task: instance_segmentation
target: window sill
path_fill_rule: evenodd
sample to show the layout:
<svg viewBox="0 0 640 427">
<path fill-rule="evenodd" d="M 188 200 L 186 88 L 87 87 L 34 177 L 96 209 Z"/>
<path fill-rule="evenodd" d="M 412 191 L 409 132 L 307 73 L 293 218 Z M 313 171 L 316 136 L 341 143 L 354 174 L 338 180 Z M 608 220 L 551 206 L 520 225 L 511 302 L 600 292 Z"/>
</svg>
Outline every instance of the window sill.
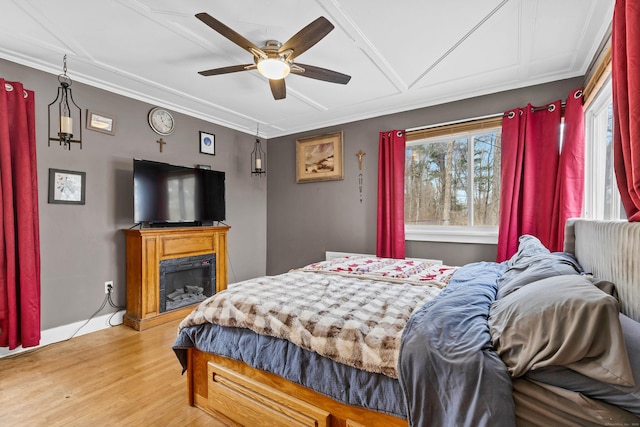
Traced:
<svg viewBox="0 0 640 427">
<path fill-rule="evenodd" d="M 410 241 L 421 241 L 444 242 L 462 243 L 485 244 L 497 244 L 498 238 L 498 227 L 474 227 L 452 226 L 427 226 L 405 225 L 405 240 Z"/>
</svg>

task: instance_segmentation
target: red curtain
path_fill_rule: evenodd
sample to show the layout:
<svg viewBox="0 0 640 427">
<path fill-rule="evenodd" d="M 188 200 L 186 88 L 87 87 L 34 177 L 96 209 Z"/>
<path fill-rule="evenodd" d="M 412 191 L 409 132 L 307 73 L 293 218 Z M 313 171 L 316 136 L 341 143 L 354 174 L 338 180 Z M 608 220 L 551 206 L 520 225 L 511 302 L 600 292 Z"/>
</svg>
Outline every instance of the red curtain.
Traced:
<svg viewBox="0 0 640 427">
<path fill-rule="evenodd" d="M 517 249 L 517 238 L 521 233 L 521 225 L 519 213 L 521 204 L 522 173 L 524 153 L 524 145 L 526 118 L 525 112 L 531 108 L 517 109 L 507 112 L 503 118 L 502 128 L 501 161 L 501 186 L 499 233 L 497 257 L 498 262 L 508 259 Z"/>
<path fill-rule="evenodd" d="M 522 208 L 521 212 L 522 224 L 522 233 L 537 236 L 543 244 L 548 245 L 551 232 L 551 219 L 553 212 L 555 187 L 559 158 L 559 145 L 562 114 L 560 100 L 540 109 L 533 107 L 528 110 L 528 120 L 525 131 L 523 176 L 522 181 Z"/>
<path fill-rule="evenodd" d="M 553 199 L 559 154 L 558 147 L 561 117 L 560 100 L 541 108 L 529 106 L 505 112 L 502 127 L 501 183 L 500 223 L 499 228 L 497 260 L 501 262 L 509 258 L 517 251 L 518 239 L 522 234 L 530 234 L 538 237 L 550 235 L 550 221 L 553 211 Z"/>
<path fill-rule="evenodd" d="M 500 217 L 497 259 L 498 263 L 508 259 L 517 251 L 519 237 L 524 234 L 534 235 L 552 251 L 562 250 L 564 223 L 569 216 L 580 216 L 582 203 L 584 158 L 584 139 L 581 89 L 572 92 L 567 103 L 568 112 L 565 116 L 565 145 L 561 159 L 560 151 L 561 103 L 557 101 L 540 108 L 529 105 L 505 113 L 502 126 L 501 187 Z"/>
<path fill-rule="evenodd" d="M 380 133 L 379 140 L 378 200 L 377 223 L 377 234 L 376 255 L 380 257 L 387 257 L 401 259 L 405 258 L 404 206 L 404 179 L 406 138 L 404 130 L 394 130 Z"/>
<path fill-rule="evenodd" d="M 613 135 L 614 163 L 616 178 L 622 201 L 629 222 L 640 222 L 640 0 L 617 0 L 615 5 L 612 28 L 612 79 L 614 131 Z"/>
<path fill-rule="evenodd" d="M 34 92 L 24 90 L 22 83 L 10 82 L 0 79 L 0 203 L 2 210 L 0 253 L 0 346 L 13 349 L 19 346 L 29 347 L 38 345 L 40 340 L 40 263 L 36 152 L 35 137 L 35 111 Z"/>
<path fill-rule="evenodd" d="M 585 142 L 583 98 L 583 93 L 581 89 L 577 89 L 570 94 L 566 102 L 564 118 L 564 129 L 562 147 L 559 163 L 557 180 L 552 228 L 548 248 L 553 251 L 562 251 L 564 246 L 564 232 L 567 219 L 581 217 L 584 197 L 584 160 Z"/>
</svg>

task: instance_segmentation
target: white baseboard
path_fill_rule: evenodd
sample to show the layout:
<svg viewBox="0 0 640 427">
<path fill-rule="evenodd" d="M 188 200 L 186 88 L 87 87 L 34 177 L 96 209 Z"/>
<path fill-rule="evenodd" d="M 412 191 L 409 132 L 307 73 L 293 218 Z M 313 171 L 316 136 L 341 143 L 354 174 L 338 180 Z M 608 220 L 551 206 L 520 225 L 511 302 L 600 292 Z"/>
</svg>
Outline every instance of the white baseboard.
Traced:
<svg viewBox="0 0 640 427">
<path fill-rule="evenodd" d="M 45 330 L 41 332 L 40 346 L 24 348 L 20 346 L 12 350 L 6 348 L 0 348 L 0 358 L 35 349 L 58 342 L 64 341 L 71 338 L 75 332 L 75 337 L 94 332 L 114 326 L 122 324 L 125 310 L 96 317 L 88 321 L 84 320 L 61 326 Z M 86 325 L 82 326 L 86 321 Z"/>
</svg>

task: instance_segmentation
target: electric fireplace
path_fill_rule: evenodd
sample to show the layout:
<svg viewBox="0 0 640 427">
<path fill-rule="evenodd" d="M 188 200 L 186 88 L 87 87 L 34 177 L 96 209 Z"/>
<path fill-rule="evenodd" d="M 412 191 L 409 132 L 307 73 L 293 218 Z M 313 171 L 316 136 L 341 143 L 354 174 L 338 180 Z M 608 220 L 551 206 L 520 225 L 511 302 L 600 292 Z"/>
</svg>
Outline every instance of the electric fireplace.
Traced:
<svg viewBox="0 0 640 427">
<path fill-rule="evenodd" d="M 216 253 L 202 255 L 168 259 L 160 261 L 160 313 L 170 311 L 182 307 L 198 303 L 215 294 L 216 284 L 216 273 L 215 269 L 216 261 Z"/>
</svg>

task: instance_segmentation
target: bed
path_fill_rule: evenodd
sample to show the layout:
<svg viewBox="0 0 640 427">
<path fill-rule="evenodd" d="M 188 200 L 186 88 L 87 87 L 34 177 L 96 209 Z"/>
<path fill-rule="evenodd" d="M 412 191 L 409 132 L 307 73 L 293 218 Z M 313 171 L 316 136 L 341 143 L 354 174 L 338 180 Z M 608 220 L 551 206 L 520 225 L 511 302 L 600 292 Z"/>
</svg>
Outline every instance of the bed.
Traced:
<svg viewBox="0 0 640 427">
<path fill-rule="evenodd" d="M 316 263 L 278 276 L 255 279 L 233 285 L 203 303 L 182 322 L 173 348 L 187 375 L 189 403 L 233 425 L 399 426 L 454 425 L 639 425 L 640 377 L 640 326 L 639 265 L 631 255 L 640 250 L 640 223 L 571 220 L 566 226 L 566 253 L 550 254 L 533 236 L 522 236 L 518 254 L 507 263 L 475 263 L 460 267 L 422 264 L 417 260 L 347 259 Z M 350 308 L 357 304 L 384 307 L 365 316 Z M 571 301 L 553 305 L 546 296 L 556 292 Z M 528 316 L 526 326 L 541 320 L 543 326 L 523 328 L 516 320 L 523 315 Z M 326 289 L 321 300 L 311 296 L 315 286 Z M 524 358 L 521 341 L 535 343 Z M 566 321 L 568 313 L 575 318 L 579 328 Z M 342 318 L 326 320 L 340 311 Z M 309 306 L 323 306 L 312 314 Z M 587 324 L 597 331 L 587 335 Z M 542 303 L 526 304 L 540 297 Z M 545 307 L 541 314 L 531 307 Z"/>
</svg>

